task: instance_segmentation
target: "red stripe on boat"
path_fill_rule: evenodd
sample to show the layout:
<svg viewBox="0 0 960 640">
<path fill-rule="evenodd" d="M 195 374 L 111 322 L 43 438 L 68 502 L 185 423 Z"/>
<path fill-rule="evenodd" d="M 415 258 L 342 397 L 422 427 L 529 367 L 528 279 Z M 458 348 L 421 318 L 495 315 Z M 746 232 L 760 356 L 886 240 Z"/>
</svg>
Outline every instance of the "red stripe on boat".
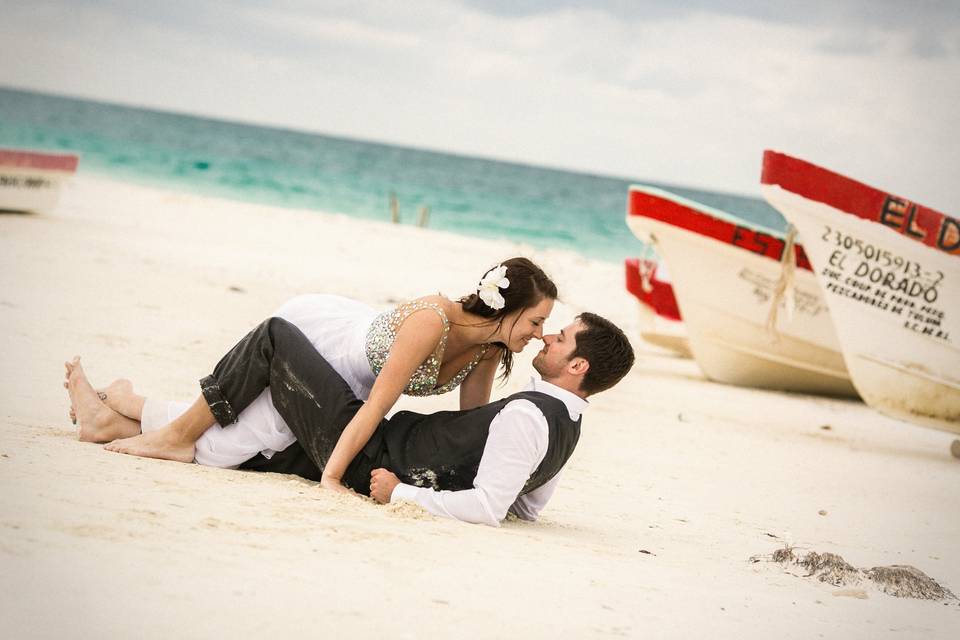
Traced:
<svg viewBox="0 0 960 640">
<path fill-rule="evenodd" d="M 70 154 L 51 154 L 35 152 L 0 149 L 0 168 L 6 167 L 29 168 L 47 170 L 54 170 L 72 173 L 76 172 L 79 160 L 78 156 Z"/>
<path fill-rule="evenodd" d="M 762 184 L 775 185 L 808 199 L 819 202 L 869 221 L 878 223 L 913 240 L 951 255 L 960 255 L 960 220 L 923 206 L 906 199 L 883 191 L 805 161 L 774 151 L 766 150 L 763 157 Z"/>
<path fill-rule="evenodd" d="M 628 209 L 629 215 L 648 218 L 660 221 L 778 261 L 782 258 L 785 240 L 755 229 L 745 224 L 740 225 L 718 218 L 703 211 L 697 210 L 673 200 L 640 190 L 632 187 L 629 192 Z M 812 271 L 810 263 L 801 245 L 795 243 L 794 248 L 797 267 Z"/>
<path fill-rule="evenodd" d="M 655 270 L 651 278 L 652 291 L 648 292 L 643 289 L 640 273 L 640 258 L 625 258 L 626 284 L 627 290 L 645 304 L 650 307 L 659 315 L 669 319 L 678 321 L 682 320 L 677 302 L 671 284 L 656 279 Z"/>
</svg>

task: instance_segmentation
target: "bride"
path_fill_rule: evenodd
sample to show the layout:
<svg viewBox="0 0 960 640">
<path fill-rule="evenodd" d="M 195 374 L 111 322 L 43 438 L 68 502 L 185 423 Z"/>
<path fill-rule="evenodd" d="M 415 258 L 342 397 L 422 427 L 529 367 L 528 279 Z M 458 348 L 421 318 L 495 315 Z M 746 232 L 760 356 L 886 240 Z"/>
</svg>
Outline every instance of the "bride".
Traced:
<svg viewBox="0 0 960 640">
<path fill-rule="evenodd" d="M 341 479 L 348 466 L 401 395 L 424 396 L 445 393 L 459 387 L 461 411 L 488 403 L 497 369 L 502 365 L 504 378 L 511 372 L 513 354 L 521 351 L 532 338 L 542 339 L 543 325 L 550 314 L 558 292 L 554 283 L 539 267 L 525 257 L 511 258 L 487 271 L 475 291 L 455 301 L 439 295 L 424 296 L 379 314 L 362 303 L 334 295 L 303 295 L 286 302 L 274 315 L 295 324 L 365 404 L 344 429 L 323 472 L 321 485 L 343 491 Z M 273 405 L 269 387 L 239 415 L 213 415 L 210 408 L 218 390 L 213 376 L 201 380 L 202 395 L 192 404 L 159 401 L 136 394 L 127 380 L 116 381 L 103 391 L 95 391 L 86 378 L 78 358 L 66 363 L 68 388 L 82 441 L 107 442 L 106 449 L 120 453 L 226 467 L 236 466 L 260 453 L 268 457 L 292 444 L 294 436 Z M 185 414 L 204 416 L 204 430 L 197 431 Z"/>
</svg>

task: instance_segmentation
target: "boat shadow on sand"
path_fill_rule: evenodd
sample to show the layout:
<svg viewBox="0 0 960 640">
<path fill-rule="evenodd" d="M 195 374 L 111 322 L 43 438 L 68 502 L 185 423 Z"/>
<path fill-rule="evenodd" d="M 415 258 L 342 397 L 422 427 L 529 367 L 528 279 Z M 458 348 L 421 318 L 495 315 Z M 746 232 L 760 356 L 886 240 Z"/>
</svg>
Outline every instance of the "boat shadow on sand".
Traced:
<svg viewBox="0 0 960 640">
<path fill-rule="evenodd" d="M 801 434 L 805 437 L 834 446 L 843 447 L 853 453 L 878 455 L 886 457 L 899 458 L 908 458 L 929 463 L 949 465 L 951 469 L 955 467 L 955 461 L 942 449 L 932 449 L 928 447 L 912 446 L 898 446 L 890 445 L 871 439 L 867 436 L 846 437 L 842 434 L 844 426 L 826 425 L 821 425 Z M 911 429 L 913 425 L 904 425 L 903 429 Z"/>
</svg>

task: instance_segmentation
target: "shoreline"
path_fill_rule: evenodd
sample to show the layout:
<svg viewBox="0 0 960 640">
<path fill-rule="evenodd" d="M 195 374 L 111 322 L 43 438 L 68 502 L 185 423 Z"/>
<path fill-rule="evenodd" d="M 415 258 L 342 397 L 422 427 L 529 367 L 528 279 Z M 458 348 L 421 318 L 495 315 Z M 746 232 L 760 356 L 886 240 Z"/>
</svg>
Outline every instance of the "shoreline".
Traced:
<svg viewBox="0 0 960 640">
<path fill-rule="evenodd" d="M 960 516 L 953 507 L 960 467 L 947 451 L 952 435 L 887 419 L 858 402 L 724 386 L 706 381 L 693 363 L 641 342 L 634 299 L 623 288 L 622 267 L 567 252 L 305 210 L 272 207 L 135 185 L 83 174 L 67 184 L 57 211 L 46 215 L 0 215 L 0 328 L 7 337 L 7 365 L 0 374 L 3 414 L 0 434 L 0 561 L 7 570 L 0 609 L 16 637 L 135 635 L 146 637 L 271 633 L 292 634 L 309 625 L 357 634 L 444 637 L 468 624 L 471 637 L 582 637 L 619 636 L 767 638 L 852 637 L 951 637 L 960 621 L 960 604 L 897 598 L 863 585 L 864 597 L 748 559 L 786 546 L 839 554 L 855 567 L 912 564 L 955 593 L 960 592 Z M 461 295 L 489 264 L 523 253 L 553 275 L 562 296 L 547 327 L 557 329 L 581 310 L 592 310 L 620 324 L 637 348 L 637 366 L 618 387 L 590 400 L 580 444 L 540 522 L 509 521 L 496 529 L 435 518 L 401 505 L 386 508 L 329 494 L 295 477 L 232 471 L 122 456 L 76 440 L 62 387 L 63 361 L 78 352 L 95 385 L 123 375 L 148 394 L 189 400 L 198 380 L 241 335 L 292 295 L 314 291 L 353 296 L 380 309 L 427 292 Z M 515 374 L 492 394 L 499 399 L 526 383 L 533 352 L 518 357 Z M 396 407 L 428 411 L 453 408 L 455 397 L 404 398 Z"/>
<path fill-rule="evenodd" d="M 227 187 L 191 188 L 172 179 L 148 176 L 123 176 L 113 175 L 103 168 L 81 168 L 80 180 L 129 185 L 151 190 L 168 192 L 201 198 L 229 201 L 237 205 L 306 212 L 323 216 L 337 216 L 362 222 L 379 223 L 389 223 L 393 226 L 417 228 L 416 217 L 411 210 L 406 213 L 407 220 L 394 225 L 390 220 L 389 194 L 385 194 L 381 216 L 346 213 L 318 208 L 306 208 L 300 204 L 287 204 L 275 202 L 270 198 L 258 199 L 244 198 Z M 427 230 L 450 234 L 463 239 L 472 239 L 487 243 L 501 243 L 526 248 L 531 251 L 568 253 L 578 258 L 622 267 L 623 259 L 583 253 L 568 248 L 532 245 L 524 241 L 515 241 L 501 235 L 476 235 L 471 231 L 460 231 L 453 229 L 432 227 L 428 225 Z M 635 255 L 640 255 L 645 249 L 640 239 L 636 239 Z M 731 194 L 734 197 L 759 199 L 757 195 Z M 55 151 L 59 153 L 77 153 L 82 158 L 83 152 Z M 590 176 L 600 178 L 604 176 Z"/>
</svg>

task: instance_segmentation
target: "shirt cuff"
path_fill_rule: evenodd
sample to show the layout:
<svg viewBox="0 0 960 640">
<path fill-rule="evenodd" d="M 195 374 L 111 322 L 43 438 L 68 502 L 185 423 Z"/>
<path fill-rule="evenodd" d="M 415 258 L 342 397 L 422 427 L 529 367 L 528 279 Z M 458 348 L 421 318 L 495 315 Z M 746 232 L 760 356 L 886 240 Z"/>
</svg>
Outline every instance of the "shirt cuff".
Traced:
<svg viewBox="0 0 960 640">
<path fill-rule="evenodd" d="M 415 486 L 402 483 L 399 483 L 394 489 L 391 494 L 390 501 L 392 503 L 402 500 L 415 501 L 419 488 Z"/>
</svg>

